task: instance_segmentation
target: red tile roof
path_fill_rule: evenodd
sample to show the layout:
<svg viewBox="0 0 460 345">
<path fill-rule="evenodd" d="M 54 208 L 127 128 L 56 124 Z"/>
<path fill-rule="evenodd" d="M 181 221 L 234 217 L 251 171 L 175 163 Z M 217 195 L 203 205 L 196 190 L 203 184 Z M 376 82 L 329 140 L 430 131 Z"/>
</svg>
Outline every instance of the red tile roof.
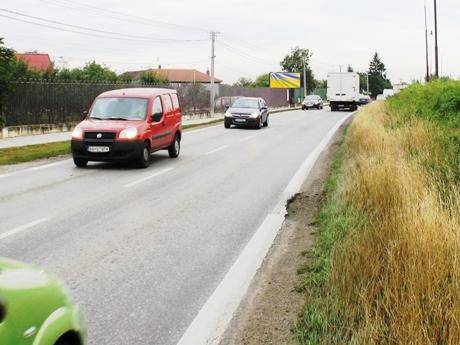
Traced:
<svg viewBox="0 0 460 345">
<path fill-rule="evenodd" d="M 149 70 L 141 71 L 125 72 L 129 75 L 135 80 L 139 80 L 142 73 L 150 71 L 157 73 L 162 76 L 167 78 L 169 82 L 174 83 L 191 83 L 195 82 L 200 83 L 210 83 L 211 79 L 209 75 L 194 69 L 151 69 Z M 215 83 L 221 83 L 222 80 L 215 78 Z"/>
<path fill-rule="evenodd" d="M 29 69 L 32 69 L 40 71 L 45 71 L 51 68 L 52 68 L 52 63 L 50 58 L 48 54 L 28 53 L 15 53 L 16 57 L 18 60 L 22 60 L 27 63 Z"/>
</svg>

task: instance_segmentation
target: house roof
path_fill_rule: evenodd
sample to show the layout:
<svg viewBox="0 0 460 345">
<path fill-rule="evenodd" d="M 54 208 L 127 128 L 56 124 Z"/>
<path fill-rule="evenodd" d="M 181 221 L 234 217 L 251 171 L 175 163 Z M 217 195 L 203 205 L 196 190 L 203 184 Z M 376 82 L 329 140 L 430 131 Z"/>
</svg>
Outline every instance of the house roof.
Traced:
<svg viewBox="0 0 460 345">
<path fill-rule="evenodd" d="M 27 64 L 30 69 L 34 69 L 40 71 L 45 71 L 51 68 L 52 68 L 52 63 L 49 54 L 29 53 L 16 53 L 16 58 L 23 61 Z"/>
<path fill-rule="evenodd" d="M 157 73 L 161 76 L 167 78 L 169 82 L 174 83 L 192 83 L 196 82 L 199 83 L 211 83 L 211 77 L 206 73 L 201 72 L 195 69 L 150 69 L 148 70 L 126 72 L 125 74 L 129 75 L 135 80 L 140 80 L 141 74 L 145 72 L 153 72 Z M 222 83 L 222 80 L 215 78 L 215 83 Z"/>
</svg>

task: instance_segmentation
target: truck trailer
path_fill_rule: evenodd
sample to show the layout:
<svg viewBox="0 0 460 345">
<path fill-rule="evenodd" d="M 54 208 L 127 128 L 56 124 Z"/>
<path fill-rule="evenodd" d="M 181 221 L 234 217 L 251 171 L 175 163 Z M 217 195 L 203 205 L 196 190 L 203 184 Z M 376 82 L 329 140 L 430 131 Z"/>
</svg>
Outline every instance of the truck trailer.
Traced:
<svg viewBox="0 0 460 345">
<path fill-rule="evenodd" d="M 347 109 L 354 111 L 358 109 L 360 94 L 360 80 L 358 74 L 353 72 L 329 72 L 327 78 L 327 97 L 330 103 L 331 111 L 336 111 L 342 109 Z"/>
</svg>

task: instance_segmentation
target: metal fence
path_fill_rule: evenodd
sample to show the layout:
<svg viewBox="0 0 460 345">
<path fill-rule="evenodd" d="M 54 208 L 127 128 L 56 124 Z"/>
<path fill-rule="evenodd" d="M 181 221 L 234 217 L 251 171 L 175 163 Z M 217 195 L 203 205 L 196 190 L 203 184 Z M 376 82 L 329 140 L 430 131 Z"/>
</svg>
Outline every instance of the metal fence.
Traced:
<svg viewBox="0 0 460 345">
<path fill-rule="evenodd" d="M 7 126 L 35 124 L 51 124 L 75 122 L 81 119 L 83 111 L 88 110 L 94 98 L 103 92 L 115 89 L 142 87 L 163 87 L 177 89 L 184 114 L 198 114 L 206 116 L 210 113 L 210 97 L 209 86 L 202 84 L 177 84 L 159 85 L 131 83 L 52 82 L 48 81 L 17 81 L 12 83 L 12 91 L 8 93 L 5 101 L 1 108 L 2 114 Z M 216 94 L 216 107 L 218 111 L 222 110 L 226 104 L 222 100 L 242 96 L 263 97 L 270 107 L 287 106 L 286 91 L 266 88 L 244 88 L 219 85 Z"/>
</svg>

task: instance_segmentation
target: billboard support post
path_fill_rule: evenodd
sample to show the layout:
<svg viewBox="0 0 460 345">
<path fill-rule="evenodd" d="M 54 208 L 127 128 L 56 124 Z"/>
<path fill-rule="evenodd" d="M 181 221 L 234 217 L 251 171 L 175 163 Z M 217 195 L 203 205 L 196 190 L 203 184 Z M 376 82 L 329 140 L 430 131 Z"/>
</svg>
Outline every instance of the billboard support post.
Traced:
<svg viewBox="0 0 460 345">
<path fill-rule="evenodd" d="M 306 98 L 307 94 L 306 76 L 306 64 L 304 59 L 303 62 L 303 80 L 304 94 L 304 98 Z"/>
</svg>

